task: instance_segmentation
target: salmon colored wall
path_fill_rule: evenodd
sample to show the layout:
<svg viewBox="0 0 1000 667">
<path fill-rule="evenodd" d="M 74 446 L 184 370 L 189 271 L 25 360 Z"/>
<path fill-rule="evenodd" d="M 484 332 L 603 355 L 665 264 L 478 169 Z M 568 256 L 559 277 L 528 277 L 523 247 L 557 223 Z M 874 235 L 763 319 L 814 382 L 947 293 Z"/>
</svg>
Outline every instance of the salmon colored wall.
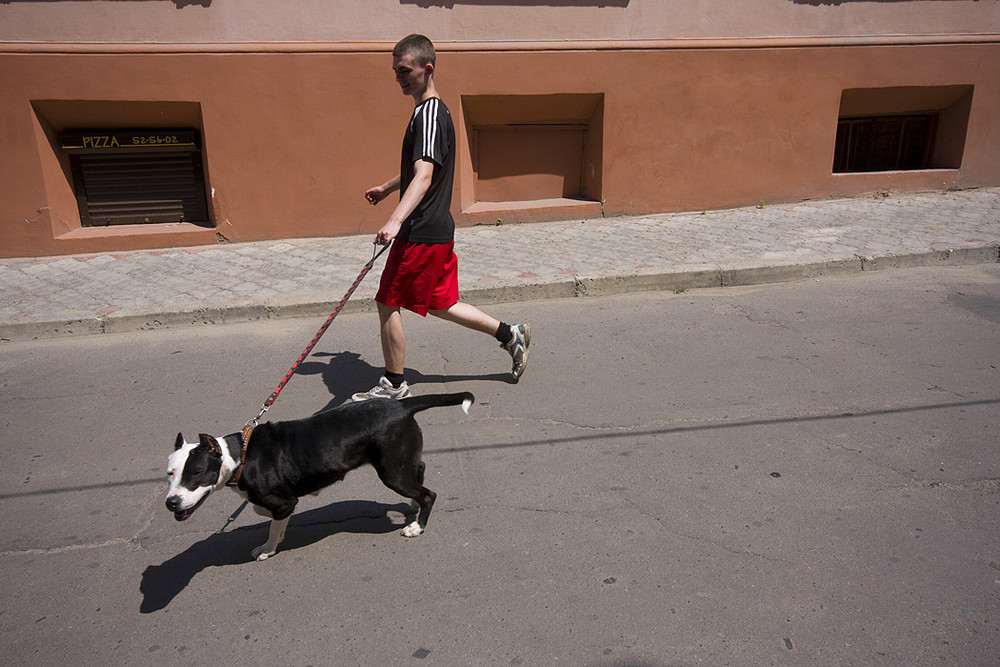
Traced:
<svg viewBox="0 0 1000 667">
<path fill-rule="evenodd" d="M 120 0 L 89 0 L 85 2 L 49 2 L 6 0 L 0 4 L 0 41 L 163 44 L 184 43 L 225 44 L 280 42 L 394 42 L 410 32 L 424 32 L 436 42 L 513 42 L 585 40 L 697 39 L 826 36 L 947 35 L 995 32 L 1000 24 L 1000 4 L 993 0 L 550 0 L 208 0 L 160 0 L 156 2 L 124 2 Z"/>
<path fill-rule="evenodd" d="M 365 204 L 362 192 L 396 173 L 400 138 L 413 105 L 394 85 L 388 53 L 380 49 L 314 45 L 306 48 L 238 49 L 167 49 L 143 54 L 98 47 L 87 53 L 0 50 L 0 75 L 5 93 L 0 100 L 0 256 L 24 256 L 211 243 L 219 236 L 235 241 L 375 232 L 389 211 Z M 461 150 L 454 203 L 460 225 L 495 217 L 488 206 L 466 212 L 473 182 L 461 101 L 462 96 L 580 94 L 603 96 L 603 151 L 599 188 L 605 215 L 685 210 L 860 193 L 883 189 L 920 190 L 1000 184 L 1000 43 L 983 40 L 979 43 L 791 46 L 760 48 L 660 48 L 546 49 L 543 45 L 496 48 L 439 44 L 437 86 L 455 115 Z M 63 161 L 52 146 L 53 120 L 44 116 L 47 100 L 182 102 L 199 106 L 215 231 L 182 224 L 82 230 Z M 841 91 L 856 87 L 974 85 L 962 169 L 874 174 L 831 174 Z M 558 203 L 507 212 L 501 217 L 528 220 L 581 215 L 580 210 Z M 600 215 L 600 203 L 583 210 L 586 215 Z"/>
</svg>

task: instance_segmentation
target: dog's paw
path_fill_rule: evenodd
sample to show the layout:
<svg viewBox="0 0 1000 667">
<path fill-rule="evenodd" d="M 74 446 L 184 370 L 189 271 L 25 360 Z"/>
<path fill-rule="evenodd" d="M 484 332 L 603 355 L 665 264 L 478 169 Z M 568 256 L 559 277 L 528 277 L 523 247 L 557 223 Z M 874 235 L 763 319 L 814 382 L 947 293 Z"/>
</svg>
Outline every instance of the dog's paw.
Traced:
<svg viewBox="0 0 1000 667">
<path fill-rule="evenodd" d="M 405 537 L 411 538 L 419 536 L 424 532 L 424 529 L 419 525 L 417 521 L 415 521 L 408 525 L 402 530 L 401 535 Z"/>
<path fill-rule="evenodd" d="M 263 561 L 274 555 L 277 551 L 269 549 L 267 543 L 254 549 L 251 553 L 252 558 L 258 561 Z"/>
</svg>

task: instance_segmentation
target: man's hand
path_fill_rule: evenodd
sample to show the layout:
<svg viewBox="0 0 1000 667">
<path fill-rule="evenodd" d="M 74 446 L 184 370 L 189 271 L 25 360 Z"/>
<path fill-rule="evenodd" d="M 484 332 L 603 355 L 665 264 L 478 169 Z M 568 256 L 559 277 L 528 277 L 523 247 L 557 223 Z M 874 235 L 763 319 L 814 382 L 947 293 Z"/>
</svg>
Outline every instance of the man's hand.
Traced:
<svg viewBox="0 0 1000 667">
<path fill-rule="evenodd" d="M 374 206 L 387 197 L 391 193 L 383 186 L 375 186 L 365 192 L 365 197 L 368 202 Z"/>
<path fill-rule="evenodd" d="M 380 185 L 369 188 L 365 193 L 366 200 L 372 205 L 376 205 L 392 193 L 399 189 L 400 185 L 400 177 L 397 175 L 386 182 Z"/>
<path fill-rule="evenodd" d="M 399 232 L 402 226 L 401 222 L 390 220 L 377 232 L 374 243 L 377 245 L 388 245 L 396 236 Z"/>
<path fill-rule="evenodd" d="M 400 231 L 403 225 L 420 203 L 430 187 L 434 169 L 434 163 L 427 159 L 421 159 L 414 162 L 414 175 L 389 219 L 377 232 L 374 243 L 378 245 L 388 245 Z M 400 177 L 396 176 L 385 184 L 371 188 L 365 193 L 367 199 L 374 205 L 388 194 L 394 192 L 400 188 Z"/>
</svg>

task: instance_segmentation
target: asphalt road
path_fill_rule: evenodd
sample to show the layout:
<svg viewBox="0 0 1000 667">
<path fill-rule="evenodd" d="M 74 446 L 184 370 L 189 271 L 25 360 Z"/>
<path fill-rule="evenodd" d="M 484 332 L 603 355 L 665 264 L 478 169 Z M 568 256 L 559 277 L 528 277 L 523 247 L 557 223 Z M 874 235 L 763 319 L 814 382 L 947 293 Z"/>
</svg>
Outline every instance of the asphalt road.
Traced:
<svg viewBox="0 0 1000 667">
<path fill-rule="evenodd" d="M 467 417 L 457 407 L 423 413 L 428 486 L 439 494 L 426 534 L 414 540 L 399 537 L 406 506 L 363 468 L 318 497 L 304 499 L 275 558 L 252 563 L 248 552 L 266 538 L 266 524 L 229 491 L 218 492 L 188 522 L 176 523 L 163 506 L 165 462 L 177 433 L 231 433 L 254 415 L 322 321 L 300 320 L 5 344 L 0 355 L 4 463 L 0 467 L 0 520 L 2 524 L 0 636 L 4 664 L 564 665 L 1000 665 L 1000 265 L 899 270 L 778 285 L 509 304 L 491 310 L 508 321 L 532 320 L 533 338 L 530 366 L 517 386 L 506 381 L 510 359 L 489 339 L 439 321 L 406 318 L 414 392 L 473 390 L 478 400 Z M 276 420 L 306 416 L 372 385 L 381 366 L 375 315 L 342 315 L 267 415 Z"/>
</svg>

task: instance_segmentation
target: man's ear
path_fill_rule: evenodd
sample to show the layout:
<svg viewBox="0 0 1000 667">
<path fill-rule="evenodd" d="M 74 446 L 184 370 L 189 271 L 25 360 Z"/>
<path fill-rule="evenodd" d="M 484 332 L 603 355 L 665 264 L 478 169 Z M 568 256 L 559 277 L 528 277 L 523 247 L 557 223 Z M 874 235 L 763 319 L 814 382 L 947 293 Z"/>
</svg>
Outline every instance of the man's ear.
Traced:
<svg viewBox="0 0 1000 667">
<path fill-rule="evenodd" d="M 425 68 L 425 72 L 427 76 L 432 76 L 434 72 L 435 66 L 433 63 L 428 63 L 423 67 Z"/>
</svg>

